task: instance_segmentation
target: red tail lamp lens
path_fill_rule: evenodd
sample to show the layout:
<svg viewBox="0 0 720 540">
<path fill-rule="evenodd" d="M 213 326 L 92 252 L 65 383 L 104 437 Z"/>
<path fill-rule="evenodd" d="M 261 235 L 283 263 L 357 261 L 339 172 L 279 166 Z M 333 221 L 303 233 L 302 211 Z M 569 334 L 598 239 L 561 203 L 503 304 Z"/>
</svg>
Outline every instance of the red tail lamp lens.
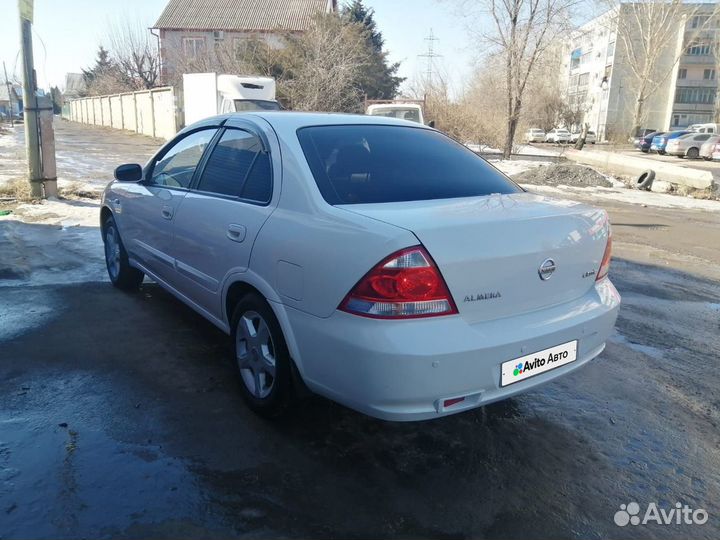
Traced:
<svg viewBox="0 0 720 540">
<path fill-rule="evenodd" d="M 354 314 L 376 318 L 412 318 L 456 314 L 457 310 L 449 291 L 438 269 L 425 249 L 419 246 L 398 251 L 379 263 L 359 281 L 342 302 L 339 309 Z"/>
</svg>

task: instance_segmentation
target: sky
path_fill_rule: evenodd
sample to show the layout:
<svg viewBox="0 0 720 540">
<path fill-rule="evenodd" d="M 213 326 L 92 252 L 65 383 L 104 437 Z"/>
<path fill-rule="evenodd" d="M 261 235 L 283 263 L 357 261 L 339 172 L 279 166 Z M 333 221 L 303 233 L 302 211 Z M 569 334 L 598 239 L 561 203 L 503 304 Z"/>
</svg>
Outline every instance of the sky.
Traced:
<svg viewBox="0 0 720 540">
<path fill-rule="evenodd" d="M 159 16 L 167 0 L 73 0 L 67 3 L 56 0 L 34 0 L 35 12 L 33 30 L 33 41 L 35 64 L 39 87 L 58 86 L 64 88 L 65 72 L 77 72 L 92 65 L 99 45 L 103 42 L 103 36 L 109 24 L 124 18 L 137 19 L 151 26 Z M 434 42 L 435 52 L 443 56 L 435 58 L 436 70 L 441 71 L 449 78 L 452 87 L 457 91 L 471 72 L 474 58 L 473 47 L 463 20 L 458 16 L 452 0 L 365 0 L 365 4 L 375 10 L 376 23 L 383 34 L 390 61 L 401 62 L 400 75 L 408 79 L 408 84 L 423 74 L 427 66 L 426 59 L 417 57 L 427 51 L 427 38 L 431 29 L 438 40 Z M 9 77 L 21 77 L 22 67 L 19 55 L 19 29 L 16 0 L 0 0 L 0 9 L 3 13 L 0 24 L 0 61 L 5 61 Z M 0 70 L 0 81 L 5 79 Z"/>
</svg>

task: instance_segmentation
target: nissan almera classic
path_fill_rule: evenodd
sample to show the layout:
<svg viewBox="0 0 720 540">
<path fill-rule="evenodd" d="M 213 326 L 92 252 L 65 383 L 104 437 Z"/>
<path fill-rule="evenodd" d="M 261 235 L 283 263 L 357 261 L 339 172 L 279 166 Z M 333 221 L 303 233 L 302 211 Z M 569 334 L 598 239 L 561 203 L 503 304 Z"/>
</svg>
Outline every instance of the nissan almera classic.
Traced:
<svg viewBox="0 0 720 540">
<path fill-rule="evenodd" d="M 135 290 L 146 275 L 231 336 L 243 395 L 250 408 L 269 417 L 283 412 L 297 392 L 310 390 L 371 416 L 392 420 L 423 420 L 460 412 L 523 392 L 577 369 L 600 354 L 616 320 L 621 298 L 608 278 L 611 247 L 610 227 L 606 211 L 526 192 L 473 152 L 433 129 L 407 121 L 377 117 L 309 113 L 261 112 L 218 116 L 186 127 L 145 165 L 120 165 L 102 197 L 101 222 L 108 272 L 114 286 Z"/>
</svg>

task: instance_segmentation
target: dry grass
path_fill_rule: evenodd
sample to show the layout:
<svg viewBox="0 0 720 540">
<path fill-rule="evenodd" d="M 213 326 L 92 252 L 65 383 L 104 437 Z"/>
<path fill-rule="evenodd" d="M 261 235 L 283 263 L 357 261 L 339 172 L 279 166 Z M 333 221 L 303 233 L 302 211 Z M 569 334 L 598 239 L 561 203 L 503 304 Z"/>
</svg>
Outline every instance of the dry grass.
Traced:
<svg viewBox="0 0 720 540">
<path fill-rule="evenodd" d="M 89 189 L 80 182 L 71 182 L 62 186 L 58 186 L 58 193 L 61 198 L 68 199 L 88 199 L 99 200 L 100 198 L 101 192 Z"/>
<path fill-rule="evenodd" d="M 28 202 L 33 200 L 29 182 L 25 179 L 17 178 L 1 185 L 0 186 L 0 198 L 9 198 L 14 199 L 19 202 Z"/>
</svg>

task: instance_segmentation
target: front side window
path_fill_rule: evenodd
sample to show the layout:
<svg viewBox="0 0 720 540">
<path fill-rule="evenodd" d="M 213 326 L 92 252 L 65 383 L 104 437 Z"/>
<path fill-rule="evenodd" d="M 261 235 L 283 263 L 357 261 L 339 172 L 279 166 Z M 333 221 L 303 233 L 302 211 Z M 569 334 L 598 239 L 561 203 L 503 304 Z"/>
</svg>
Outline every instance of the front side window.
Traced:
<svg viewBox="0 0 720 540">
<path fill-rule="evenodd" d="M 186 136 L 177 142 L 155 162 L 150 179 L 151 184 L 170 187 L 188 188 L 196 168 L 206 148 L 216 133 L 217 129 L 205 129 Z"/>
<path fill-rule="evenodd" d="M 309 127 L 298 130 L 298 137 L 314 178 L 323 197 L 331 205 L 412 201 L 481 196 L 496 193 L 507 194 L 521 192 L 520 188 L 487 162 L 462 145 L 437 132 L 420 128 L 382 125 L 339 125 Z"/>
<path fill-rule="evenodd" d="M 256 202 L 265 203 L 270 200 L 272 189 L 272 179 L 269 155 L 264 149 L 259 138 L 251 133 L 237 129 L 228 129 L 222 136 L 209 157 L 198 186 L 200 191 L 241 198 Z"/>
</svg>

